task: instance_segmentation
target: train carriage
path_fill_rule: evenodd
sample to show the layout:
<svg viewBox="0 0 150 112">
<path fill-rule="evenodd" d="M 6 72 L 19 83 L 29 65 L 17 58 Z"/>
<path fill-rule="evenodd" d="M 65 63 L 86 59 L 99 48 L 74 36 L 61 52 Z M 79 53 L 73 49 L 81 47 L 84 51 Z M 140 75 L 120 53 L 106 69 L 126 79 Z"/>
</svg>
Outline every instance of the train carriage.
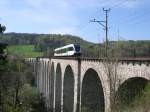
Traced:
<svg viewBox="0 0 150 112">
<path fill-rule="evenodd" d="M 68 45 L 54 49 L 54 56 L 80 56 L 81 54 L 80 45 L 76 44 L 70 44 Z"/>
</svg>

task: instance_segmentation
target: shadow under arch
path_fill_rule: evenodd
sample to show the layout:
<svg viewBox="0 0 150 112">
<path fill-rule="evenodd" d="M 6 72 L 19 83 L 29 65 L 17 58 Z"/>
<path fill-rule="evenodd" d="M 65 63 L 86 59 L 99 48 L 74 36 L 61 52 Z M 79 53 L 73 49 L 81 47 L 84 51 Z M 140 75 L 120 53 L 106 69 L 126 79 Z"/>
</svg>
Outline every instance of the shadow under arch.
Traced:
<svg viewBox="0 0 150 112">
<path fill-rule="evenodd" d="M 61 100 L 62 86 L 62 77 L 61 79 L 62 76 L 61 67 L 59 63 L 58 62 L 56 69 L 56 77 L 55 88 L 56 86 L 55 91 L 55 112 L 61 112 Z"/>
<path fill-rule="evenodd" d="M 102 84 L 100 79 L 96 71 L 90 68 L 90 69 L 87 70 L 85 74 L 82 82 L 82 86 L 81 101 L 81 112 L 104 112 L 105 110 L 104 94 Z"/>
<path fill-rule="evenodd" d="M 126 106 L 128 106 L 134 101 L 137 96 L 141 96 L 143 92 L 144 88 L 145 88 L 149 81 L 147 79 L 139 77 L 133 77 L 135 78 L 130 78 L 123 82 L 119 87 L 116 93 L 116 104 L 114 105 L 119 106 L 115 108 L 122 108 Z"/>
<path fill-rule="evenodd" d="M 74 98 L 74 76 L 73 71 L 70 65 L 68 65 L 65 70 L 64 79 L 63 86 L 64 84 L 63 93 L 63 112 L 73 112 Z"/>
<path fill-rule="evenodd" d="M 50 92 L 49 90 L 50 94 L 49 92 L 50 96 L 50 111 L 53 111 L 53 107 L 54 97 L 54 74 L 55 76 L 54 67 L 54 63 L 52 62 L 51 66 L 50 77 L 49 75 L 50 81 L 49 80 L 50 86 Z"/>
</svg>

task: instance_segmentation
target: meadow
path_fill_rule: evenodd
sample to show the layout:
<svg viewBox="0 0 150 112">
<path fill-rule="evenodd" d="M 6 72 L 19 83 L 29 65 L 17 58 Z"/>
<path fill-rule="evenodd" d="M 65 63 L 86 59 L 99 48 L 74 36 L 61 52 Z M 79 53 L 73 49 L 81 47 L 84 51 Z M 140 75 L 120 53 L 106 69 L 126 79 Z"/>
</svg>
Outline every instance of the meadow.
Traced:
<svg viewBox="0 0 150 112">
<path fill-rule="evenodd" d="M 8 54 L 11 55 L 18 55 L 25 58 L 32 58 L 36 57 L 43 56 L 43 52 L 36 52 L 34 49 L 34 45 L 11 45 L 9 46 L 8 47 Z"/>
</svg>

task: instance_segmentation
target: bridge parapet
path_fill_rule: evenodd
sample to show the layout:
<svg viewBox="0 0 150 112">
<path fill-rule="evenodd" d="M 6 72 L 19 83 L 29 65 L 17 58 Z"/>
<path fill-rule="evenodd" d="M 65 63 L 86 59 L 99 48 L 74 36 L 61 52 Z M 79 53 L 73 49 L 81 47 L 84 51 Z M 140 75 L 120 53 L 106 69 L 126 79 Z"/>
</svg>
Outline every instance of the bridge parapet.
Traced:
<svg viewBox="0 0 150 112">
<path fill-rule="evenodd" d="M 148 66 L 149 66 L 150 62 L 150 58 L 121 58 L 115 59 L 117 58 L 112 59 L 114 58 L 109 59 L 105 58 L 95 58 L 81 57 L 52 57 L 52 59 L 56 59 L 71 60 L 80 60 L 87 61 L 102 62 L 111 61 L 118 62 L 123 64 L 127 63 L 125 64 L 133 64 L 133 65 L 137 64 L 141 65 L 144 64 Z"/>
</svg>

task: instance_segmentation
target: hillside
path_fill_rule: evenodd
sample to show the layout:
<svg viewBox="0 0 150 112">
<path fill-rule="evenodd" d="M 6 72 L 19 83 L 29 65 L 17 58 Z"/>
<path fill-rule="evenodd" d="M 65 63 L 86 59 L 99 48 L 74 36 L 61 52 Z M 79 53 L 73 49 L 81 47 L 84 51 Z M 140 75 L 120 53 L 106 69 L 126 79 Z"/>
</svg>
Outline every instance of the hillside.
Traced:
<svg viewBox="0 0 150 112">
<path fill-rule="evenodd" d="M 96 49 L 97 51 L 98 45 L 95 44 L 90 42 L 86 41 L 79 37 L 70 35 L 51 34 L 35 34 L 19 33 L 6 33 L 8 34 L 1 35 L 0 38 L 1 42 L 7 43 L 7 44 L 11 46 L 14 45 L 33 45 L 34 47 L 34 51 L 40 52 L 44 52 L 44 55 L 47 56 L 52 56 L 53 54 L 53 50 L 58 47 L 73 43 L 77 43 L 81 45 L 82 53 L 85 55 L 92 54 L 92 56 L 96 56 L 97 54 Z"/>
<path fill-rule="evenodd" d="M 82 39 L 81 37 L 70 35 L 51 34 L 37 34 L 19 33 L 7 33 L 3 35 L 0 35 L 0 42 L 3 42 L 9 44 L 10 46 L 15 45 L 31 45 L 33 46 L 32 51 L 35 52 L 43 52 L 43 55 L 47 57 L 49 56 L 53 56 L 53 50 L 58 47 L 73 43 L 75 43 L 80 44 L 82 53 L 83 56 L 94 57 L 104 57 L 105 49 L 105 43 L 98 44 L 92 43 Z M 113 41 L 109 42 L 108 50 L 108 54 L 112 57 L 112 56 L 116 57 L 150 57 L 150 43 L 149 39 L 148 41 L 125 41 L 121 40 L 123 41 Z M 42 56 L 40 55 L 33 55 L 36 56 Z M 28 56 L 30 57 L 29 54 Z"/>
</svg>

